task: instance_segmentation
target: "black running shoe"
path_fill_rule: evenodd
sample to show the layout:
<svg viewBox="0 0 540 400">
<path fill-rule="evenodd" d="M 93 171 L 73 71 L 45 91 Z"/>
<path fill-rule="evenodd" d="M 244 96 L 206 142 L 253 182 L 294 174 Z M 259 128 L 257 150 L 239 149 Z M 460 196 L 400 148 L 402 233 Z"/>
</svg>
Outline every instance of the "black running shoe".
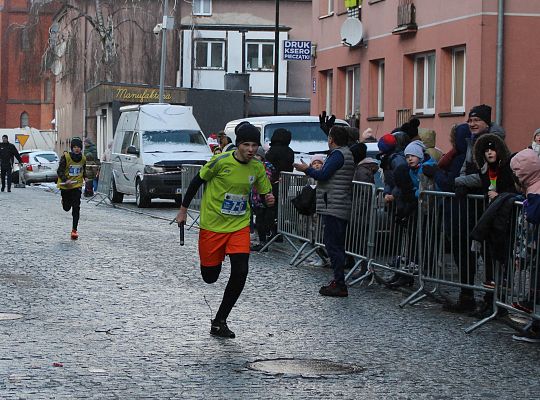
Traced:
<svg viewBox="0 0 540 400">
<path fill-rule="evenodd" d="M 227 325 L 226 321 L 221 321 L 211 320 L 211 328 L 210 333 L 215 336 L 227 338 L 235 338 L 235 333 L 230 330 Z"/>
</svg>

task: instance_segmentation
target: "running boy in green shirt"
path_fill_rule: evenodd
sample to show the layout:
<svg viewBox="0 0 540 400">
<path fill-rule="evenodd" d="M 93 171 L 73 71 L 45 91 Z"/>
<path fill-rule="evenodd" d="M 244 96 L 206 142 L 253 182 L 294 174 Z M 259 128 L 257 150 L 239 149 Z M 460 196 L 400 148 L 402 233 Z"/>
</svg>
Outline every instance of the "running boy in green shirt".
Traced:
<svg viewBox="0 0 540 400">
<path fill-rule="evenodd" d="M 201 185 L 205 184 L 201 206 L 199 242 L 199 251 L 202 277 L 205 282 L 212 283 L 217 281 L 225 255 L 229 255 L 231 263 L 231 274 L 219 309 L 215 317 L 211 322 L 210 334 L 221 337 L 234 338 L 235 334 L 228 328 L 226 320 L 242 291 L 247 277 L 250 248 L 250 213 L 249 196 L 253 186 L 263 195 L 268 206 L 273 206 L 275 201 L 271 191 L 271 186 L 262 163 L 254 158 L 260 143 L 260 133 L 258 129 L 245 121 L 235 128 L 237 149 L 214 156 L 201 170 L 190 183 L 176 218 L 179 226 L 185 223 L 187 218 L 187 210 L 191 201 Z"/>
</svg>

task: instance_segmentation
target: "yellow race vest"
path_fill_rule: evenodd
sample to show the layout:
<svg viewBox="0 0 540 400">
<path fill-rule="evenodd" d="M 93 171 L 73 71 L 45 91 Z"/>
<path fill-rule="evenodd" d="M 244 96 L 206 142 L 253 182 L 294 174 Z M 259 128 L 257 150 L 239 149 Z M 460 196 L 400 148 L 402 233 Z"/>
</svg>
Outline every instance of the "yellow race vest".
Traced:
<svg viewBox="0 0 540 400">
<path fill-rule="evenodd" d="M 86 162 L 86 158 L 83 154 L 80 162 L 74 162 L 71 157 L 69 152 L 64 152 L 66 163 L 65 176 L 74 183 L 67 185 L 62 183 L 62 181 L 58 177 L 57 186 L 60 189 L 70 189 L 81 188 L 84 183 L 83 172 L 84 174 L 84 166 Z"/>
</svg>

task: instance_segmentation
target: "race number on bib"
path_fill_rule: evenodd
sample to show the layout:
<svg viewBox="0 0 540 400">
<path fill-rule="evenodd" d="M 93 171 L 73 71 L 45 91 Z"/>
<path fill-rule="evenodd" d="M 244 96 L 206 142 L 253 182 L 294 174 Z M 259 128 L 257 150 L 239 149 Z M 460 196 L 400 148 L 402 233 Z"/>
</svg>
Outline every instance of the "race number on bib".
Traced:
<svg viewBox="0 0 540 400">
<path fill-rule="evenodd" d="M 69 168 L 69 176 L 77 176 L 81 174 L 82 170 L 82 166 L 80 165 L 71 165 Z"/>
<path fill-rule="evenodd" d="M 223 214 L 232 215 L 244 215 L 247 210 L 247 196 L 243 195 L 231 194 L 227 193 L 222 204 L 221 211 Z"/>
</svg>

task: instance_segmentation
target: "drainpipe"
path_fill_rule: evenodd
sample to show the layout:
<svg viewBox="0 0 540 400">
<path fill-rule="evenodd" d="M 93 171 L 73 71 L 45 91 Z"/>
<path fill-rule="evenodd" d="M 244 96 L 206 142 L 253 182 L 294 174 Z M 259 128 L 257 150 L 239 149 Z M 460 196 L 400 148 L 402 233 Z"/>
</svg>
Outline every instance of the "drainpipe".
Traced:
<svg viewBox="0 0 540 400">
<path fill-rule="evenodd" d="M 495 122 L 500 126 L 502 126 L 502 108 L 503 86 L 503 68 L 504 64 L 503 60 L 504 38 L 504 0 L 498 0 L 498 6 L 497 49 L 496 74 L 496 118 Z"/>
</svg>

